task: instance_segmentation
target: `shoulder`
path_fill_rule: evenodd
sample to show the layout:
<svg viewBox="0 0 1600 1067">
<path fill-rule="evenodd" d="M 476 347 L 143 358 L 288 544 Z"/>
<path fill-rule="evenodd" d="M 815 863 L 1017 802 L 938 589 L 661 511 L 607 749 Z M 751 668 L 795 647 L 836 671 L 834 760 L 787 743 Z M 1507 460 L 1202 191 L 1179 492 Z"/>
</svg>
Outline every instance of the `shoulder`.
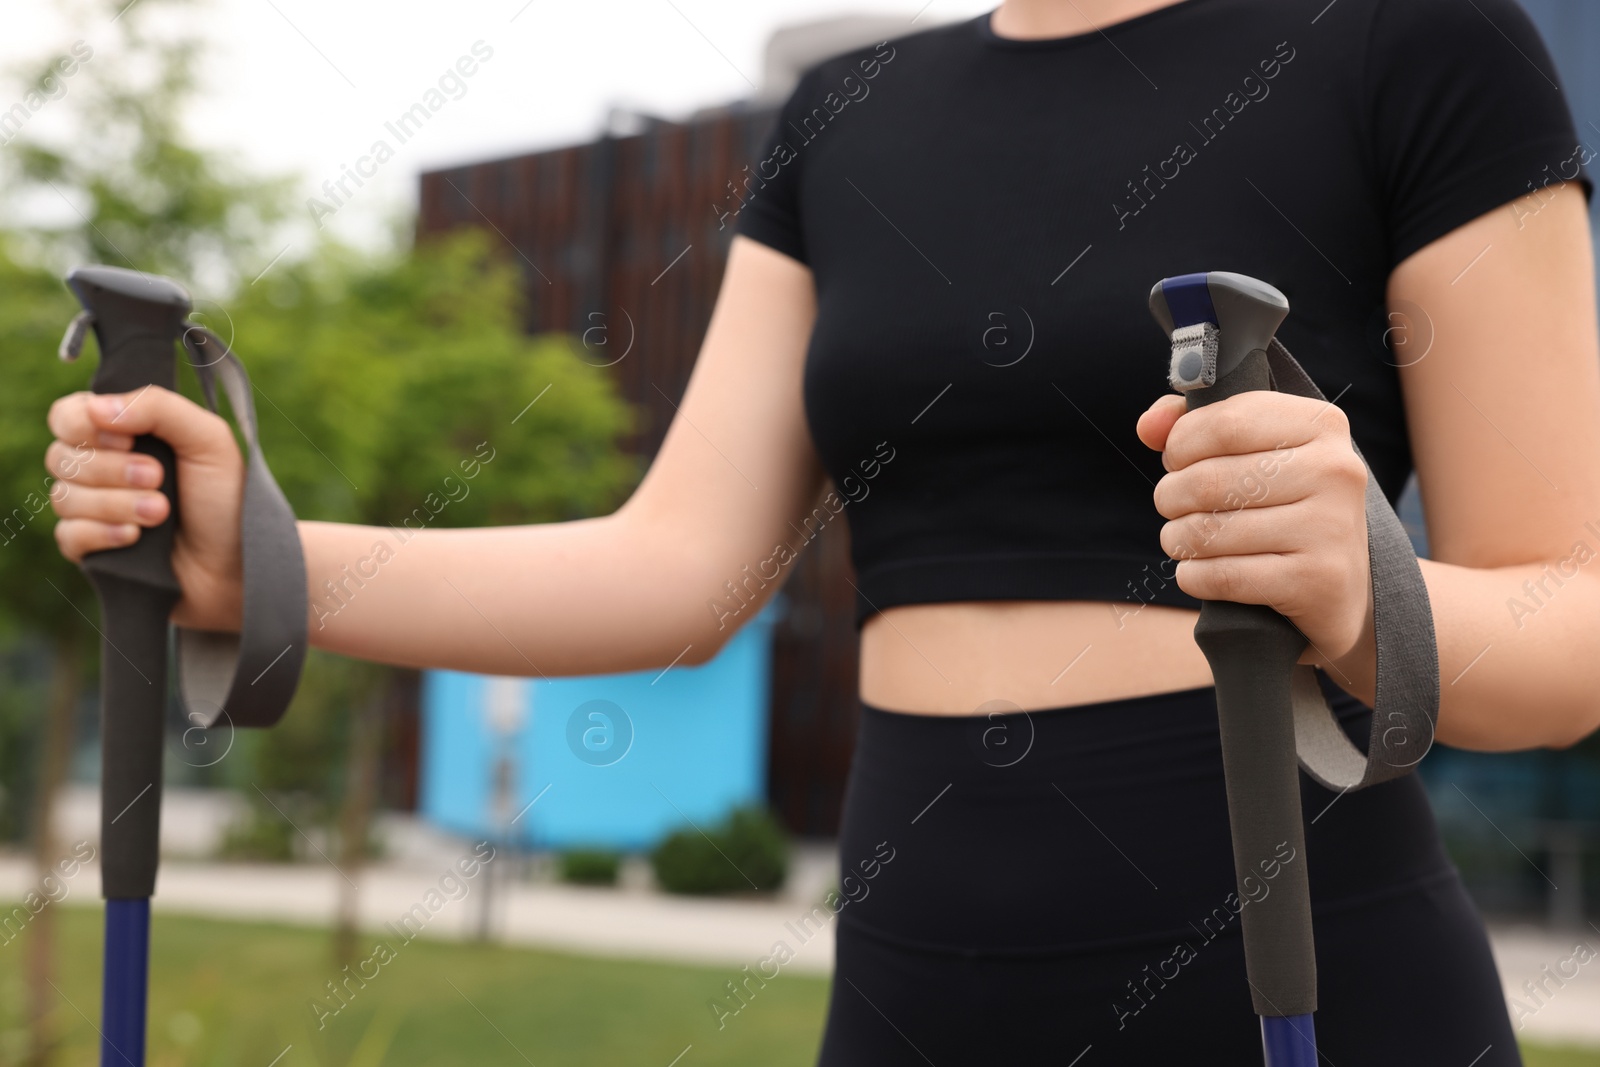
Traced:
<svg viewBox="0 0 1600 1067">
<path fill-rule="evenodd" d="M 1294 36 L 1295 45 L 1314 54 L 1321 54 L 1370 83 L 1398 70 L 1429 70 L 1475 63 L 1474 74 L 1488 79 L 1510 72 L 1511 64 L 1539 67 L 1537 76 L 1557 80 L 1538 29 L 1519 0 L 1332 0 L 1292 0 L 1240 0 L 1222 7 L 1234 16 L 1284 27 L 1309 15 L 1309 21 Z"/>
<path fill-rule="evenodd" d="M 825 95 L 829 92 L 842 93 L 858 83 L 874 80 L 888 68 L 926 65 L 935 63 L 964 49 L 970 49 L 976 38 L 972 18 L 896 34 L 888 34 L 878 42 L 849 49 L 813 63 L 802 69 L 796 90 L 812 95 Z"/>
<path fill-rule="evenodd" d="M 1553 81 L 1555 77 L 1537 27 L 1518 0 L 1371 0 L 1369 44 L 1372 58 L 1383 63 L 1436 65 L 1462 61 L 1533 65 Z M 1479 75 L 1493 76 L 1499 68 L 1477 69 Z"/>
</svg>

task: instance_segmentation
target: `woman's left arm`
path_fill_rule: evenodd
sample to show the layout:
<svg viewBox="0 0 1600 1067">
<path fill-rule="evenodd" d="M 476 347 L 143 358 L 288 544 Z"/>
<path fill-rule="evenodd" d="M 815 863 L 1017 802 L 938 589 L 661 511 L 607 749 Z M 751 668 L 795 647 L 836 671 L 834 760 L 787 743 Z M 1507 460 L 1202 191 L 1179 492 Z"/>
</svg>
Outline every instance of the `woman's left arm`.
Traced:
<svg viewBox="0 0 1600 1067">
<path fill-rule="evenodd" d="M 1569 746 L 1600 726 L 1600 344 L 1596 318 L 1594 260 L 1585 201 L 1577 185 L 1566 184 L 1480 217 L 1418 251 L 1396 267 L 1389 281 L 1389 305 L 1418 307 L 1432 323 L 1432 348 L 1399 371 L 1427 524 L 1430 559 L 1422 561 L 1439 643 L 1442 697 L 1437 738 L 1457 747 L 1490 750 Z M 1371 654 L 1364 651 L 1342 669 L 1360 671 L 1364 698 L 1371 700 Z"/>
<path fill-rule="evenodd" d="M 1467 223 L 1408 257 L 1390 274 L 1389 306 L 1409 308 L 1432 324 L 1432 344 L 1421 357 L 1407 352 L 1400 376 L 1432 556 L 1420 562 L 1433 612 L 1440 656 L 1441 696 L 1438 741 L 1483 751 L 1565 746 L 1600 728 L 1600 363 L 1593 254 L 1583 192 L 1569 183 L 1542 191 L 1537 212 L 1520 200 Z M 1370 704 L 1374 698 L 1375 666 L 1364 509 L 1365 468 L 1351 447 L 1347 421 L 1337 407 L 1290 394 L 1244 393 L 1187 413 L 1181 396 L 1163 396 L 1141 418 L 1137 432 L 1170 471 L 1157 485 L 1154 504 L 1168 520 L 1161 544 L 1177 560 L 1178 586 L 1195 597 L 1271 605 L 1292 620 L 1310 639 L 1303 661 L 1321 666 L 1343 688 Z"/>
</svg>

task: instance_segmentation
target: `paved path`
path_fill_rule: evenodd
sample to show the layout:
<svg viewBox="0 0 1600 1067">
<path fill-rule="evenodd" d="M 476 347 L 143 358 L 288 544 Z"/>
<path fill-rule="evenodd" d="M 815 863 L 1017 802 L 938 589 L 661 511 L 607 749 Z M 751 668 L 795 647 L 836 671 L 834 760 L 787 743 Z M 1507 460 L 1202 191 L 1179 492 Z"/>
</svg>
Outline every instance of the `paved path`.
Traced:
<svg viewBox="0 0 1600 1067">
<path fill-rule="evenodd" d="M 505 882 L 487 883 L 483 875 L 457 881 L 446 876 L 459 859 L 471 856 L 471 846 L 442 839 L 414 839 L 402 854 L 363 875 L 359 911 L 370 929 L 407 922 L 424 936 L 458 939 L 476 936 L 487 899 L 490 925 L 499 942 L 618 957 L 693 962 L 737 968 L 763 960 L 780 940 L 795 952 L 789 967 L 817 974 L 831 973 L 834 955 L 832 914 L 815 903 L 831 882 L 832 854 L 818 847 L 798 853 L 789 891 L 774 900 L 713 900 L 665 896 L 646 888 L 647 872 L 634 867 L 620 889 L 585 889 L 544 882 Z M 1492 931 L 1494 948 L 1519 1034 L 1539 1041 L 1600 1046 L 1600 931 L 1590 927 L 1561 936 L 1538 927 L 1499 926 Z M 239 865 L 170 860 L 161 869 L 155 908 L 162 912 L 313 925 L 328 924 L 336 906 L 343 876 L 330 865 Z M 30 864 L 21 856 L 0 856 L 0 899 L 16 900 L 36 884 Z M 98 870 L 90 864 L 67 883 L 66 907 L 98 903 Z"/>
<path fill-rule="evenodd" d="M 1539 927 L 1498 925 L 1491 928 L 1492 944 L 1514 1023 L 1519 1025 L 1519 1034 L 1555 1043 L 1563 1041 L 1600 1048 L 1600 932 L 1590 926 L 1562 935 Z"/>
<path fill-rule="evenodd" d="M 665 895 L 647 888 L 648 871 L 635 865 L 618 888 L 580 888 L 547 881 L 508 880 L 504 855 L 471 878 L 461 877 L 459 862 L 475 855 L 470 844 L 450 843 L 450 847 L 413 850 L 399 861 L 370 868 L 360 876 L 359 907 L 363 928 L 378 930 L 388 923 L 448 940 L 476 937 L 486 917 L 494 939 L 503 943 L 564 949 L 587 954 L 743 966 L 767 957 L 781 938 L 796 952 L 791 968 L 825 975 L 833 966 L 832 912 L 818 903 L 833 879 L 832 851 L 810 847 L 795 854 L 787 891 L 770 899 L 714 899 Z M 154 907 L 159 912 L 310 925 L 327 925 L 336 911 L 344 877 L 332 864 L 221 864 L 168 858 L 160 868 Z M 24 856 L 0 856 L 0 900 L 16 901 L 39 886 L 31 864 Z M 99 870 L 90 863 L 66 883 L 65 906 L 98 905 Z"/>
</svg>

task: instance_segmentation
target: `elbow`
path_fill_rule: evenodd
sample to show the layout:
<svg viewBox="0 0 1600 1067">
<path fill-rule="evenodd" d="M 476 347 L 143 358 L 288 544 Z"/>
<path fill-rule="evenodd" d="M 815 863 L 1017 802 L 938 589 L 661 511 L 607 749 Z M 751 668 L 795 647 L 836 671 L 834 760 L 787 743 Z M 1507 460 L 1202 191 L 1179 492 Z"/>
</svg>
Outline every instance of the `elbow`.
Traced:
<svg viewBox="0 0 1600 1067">
<path fill-rule="evenodd" d="M 747 565 L 742 575 L 736 572 L 731 580 L 720 576 L 731 571 L 726 563 L 714 558 L 696 560 L 685 568 L 685 574 L 694 576 L 687 579 L 695 590 L 712 590 L 712 595 L 703 599 L 701 611 L 683 639 L 690 643 L 677 662 L 682 665 L 703 666 L 717 657 L 737 636 L 748 621 L 760 614 L 777 591 L 779 582 L 754 574 Z M 672 655 L 680 655 L 681 646 L 672 650 Z"/>
<path fill-rule="evenodd" d="M 1569 749 L 1594 736 L 1600 729 L 1600 673 L 1583 654 L 1581 639 L 1572 650 L 1584 667 L 1554 672 L 1560 680 L 1558 693 L 1552 693 L 1553 703 L 1559 701 L 1560 711 L 1552 715 L 1550 737 L 1544 747 L 1560 750 Z M 1585 611 L 1583 619 L 1572 621 L 1571 631 L 1574 635 L 1593 633 L 1600 620 L 1600 610 Z M 1589 593 L 1600 602 L 1600 591 L 1590 588 Z"/>
<path fill-rule="evenodd" d="M 1595 734 L 1600 728 L 1600 695 L 1593 693 L 1575 694 L 1572 705 L 1561 714 L 1552 717 L 1548 725 L 1548 731 L 1540 747 L 1556 750 L 1570 749 Z"/>
<path fill-rule="evenodd" d="M 740 602 L 737 609 L 718 609 L 717 605 L 712 604 L 712 612 L 703 625 L 698 627 L 691 642 L 678 661 L 678 665 L 703 666 L 715 659 L 739 633 L 745 623 L 759 613 L 765 606 L 767 598 L 763 597 L 749 602 Z"/>
<path fill-rule="evenodd" d="M 698 667 L 708 664 L 719 655 L 732 633 L 727 634 L 715 634 L 703 636 L 692 643 L 679 661 L 679 665 Z"/>
<path fill-rule="evenodd" d="M 661 656 L 664 667 L 670 659 L 672 666 L 700 667 L 708 664 L 718 656 L 738 632 L 745 613 L 719 612 L 715 603 L 708 602 L 708 610 L 693 625 L 678 631 L 677 642 Z"/>
<path fill-rule="evenodd" d="M 740 610 L 715 613 L 697 632 L 689 648 L 680 663 L 695 666 L 702 666 L 714 660 L 738 634 L 745 622 L 759 612 L 762 604 L 742 604 Z"/>
<path fill-rule="evenodd" d="M 1589 735 L 1585 734 L 1564 734 L 1547 741 L 1542 747 L 1550 750 L 1563 751 L 1573 747 Z"/>
<path fill-rule="evenodd" d="M 1600 726 L 1600 719 L 1597 719 L 1597 709 L 1591 705 L 1584 709 L 1585 714 L 1561 725 L 1553 737 L 1546 741 L 1544 747 L 1555 750 L 1564 750 L 1572 748 L 1592 736 Z"/>
</svg>

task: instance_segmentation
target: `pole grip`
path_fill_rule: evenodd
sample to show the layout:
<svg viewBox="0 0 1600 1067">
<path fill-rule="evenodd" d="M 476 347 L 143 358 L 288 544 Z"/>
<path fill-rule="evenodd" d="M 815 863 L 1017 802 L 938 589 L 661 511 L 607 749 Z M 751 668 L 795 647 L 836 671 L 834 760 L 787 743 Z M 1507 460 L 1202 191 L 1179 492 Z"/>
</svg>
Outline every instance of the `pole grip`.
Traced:
<svg viewBox="0 0 1600 1067">
<path fill-rule="evenodd" d="M 167 622 L 178 595 L 111 574 L 88 572 L 100 602 L 102 622 L 101 714 L 101 868 L 102 896 L 108 899 L 148 898 L 153 895 L 158 861 L 164 734 L 167 687 Z"/>
<path fill-rule="evenodd" d="M 143 528 L 136 543 L 85 555 L 81 565 L 100 600 L 102 642 L 101 673 L 102 777 L 101 789 L 102 895 L 109 900 L 151 897 L 158 860 L 170 612 L 182 593 L 170 563 L 177 522 L 177 475 L 173 451 L 166 442 L 148 434 L 135 436 L 133 451 L 154 457 L 164 468 L 161 490 L 169 504 L 168 517 L 157 526 Z M 67 282 L 91 316 L 101 356 L 90 386 L 95 393 L 134 393 L 151 385 L 175 388 L 176 349 L 190 305 L 187 294 L 168 280 L 114 268 L 89 267 L 72 271 Z"/>
<path fill-rule="evenodd" d="M 1257 1014 L 1266 1017 L 1309 1016 L 1316 1009 L 1316 966 L 1291 691 L 1294 669 L 1307 641 L 1291 622 L 1268 606 L 1206 600 L 1193 632 L 1213 674 L 1247 973 Z M 1210 357 L 1191 356 L 1176 342 L 1172 379 L 1184 389 L 1188 411 L 1246 392 L 1273 388 L 1266 350 L 1289 307 L 1282 294 L 1255 279 L 1214 271 L 1164 280 L 1151 292 L 1151 309 L 1166 331 L 1208 323 L 1216 328 Z"/>
<path fill-rule="evenodd" d="M 1258 1015 L 1292 1016 L 1312 1013 L 1316 1002 L 1316 970 L 1290 686 L 1295 666 L 1307 640 L 1284 616 L 1264 605 L 1205 601 L 1193 634 L 1211 667 L 1215 685 L 1236 877 L 1241 898 L 1241 922 L 1248 976 Z M 1234 370 L 1209 387 L 1186 394 L 1190 411 L 1244 391 L 1269 387 L 1265 352 L 1259 349 L 1245 356 Z M 1261 886 L 1267 894 L 1257 900 L 1249 887 Z"/>
</svg>

